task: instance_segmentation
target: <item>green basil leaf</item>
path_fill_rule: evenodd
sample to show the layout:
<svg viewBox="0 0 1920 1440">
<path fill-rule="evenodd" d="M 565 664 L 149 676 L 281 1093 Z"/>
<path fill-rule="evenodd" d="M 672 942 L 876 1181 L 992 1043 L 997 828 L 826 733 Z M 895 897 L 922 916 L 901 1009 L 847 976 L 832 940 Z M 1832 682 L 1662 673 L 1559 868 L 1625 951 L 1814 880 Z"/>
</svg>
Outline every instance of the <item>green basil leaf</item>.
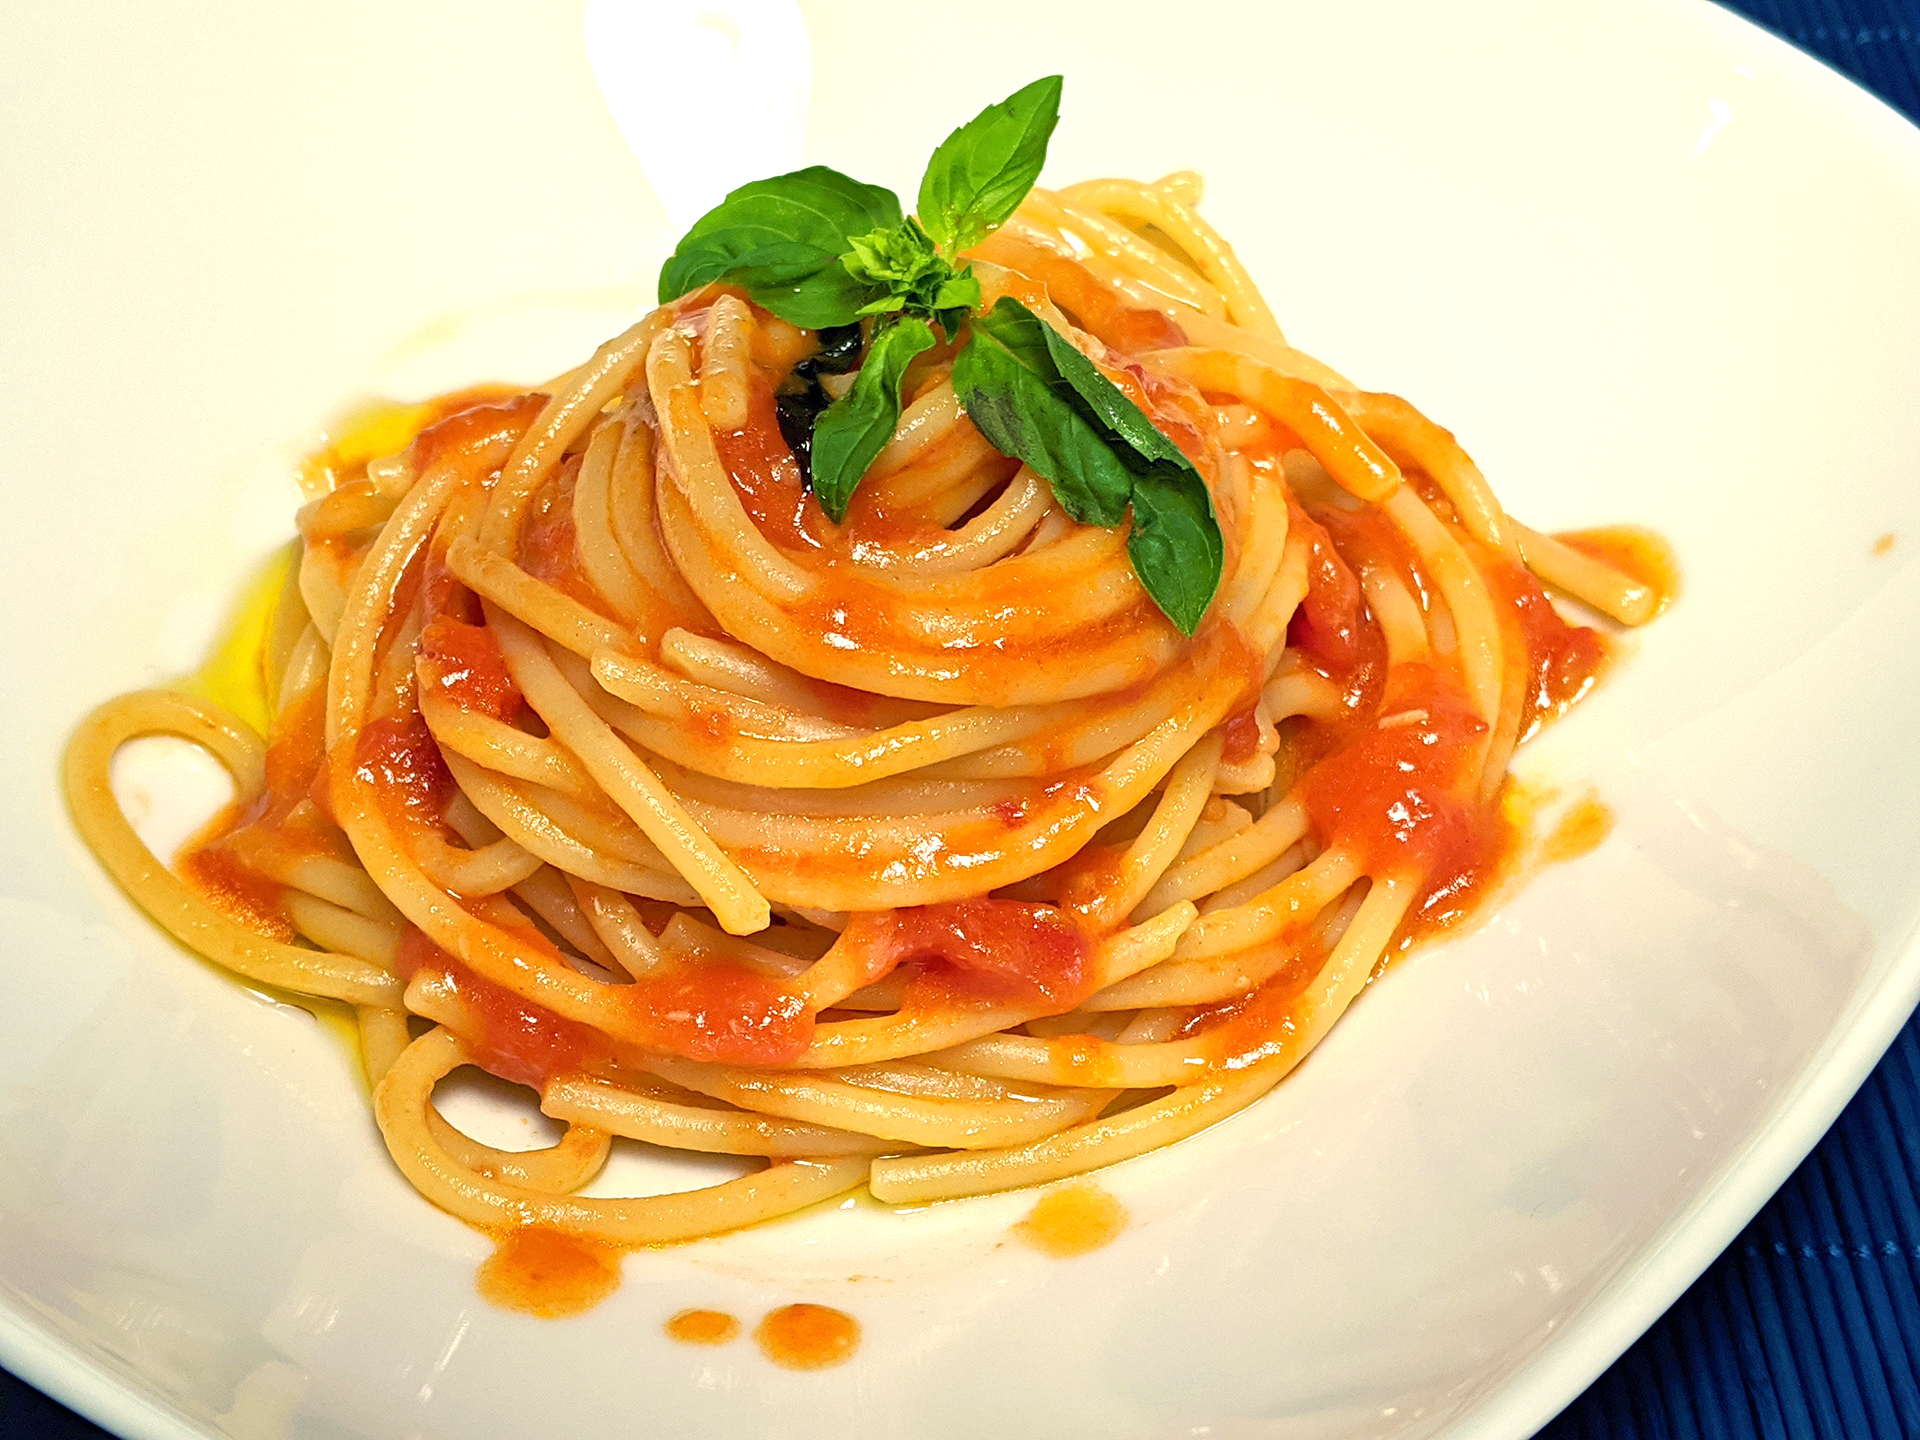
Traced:
<svg viewBox="0 0 1920 1440">
<path fill-rule="evenodd" d="M 877 331 L 851 389 L 822 413 L 813 428 L 811 451 L 812 488 L 827 516 L 837 523 L 844 519 L 852 493 L 867 469 L 894 436 L 901 412 L 901 385 L 909 362 L 936 343 L 931 327 L 923 320 L 905 317 Z"/>
<path fill-rule="evenodd" d="M 1004 454 L 1022 460 L 1050 483 L 1055 495 L 1068 514 L 1082 523 L 1115 526 L 1123 519 L 1134 479 L 1102 435 L 992 332 L 976 324 L 955 362 L 952 382 L 967 413 L 989 442 Z"/>
<path fill-rule="evenodd" d="M 1104 375 L 1094 363 L 1057 331 L 1034 317 L 1056 372 L 1101 420 L 1143 460 L 1161 462 L 1195 474 L 1192 463 L 1176 444 L 1161 432 L 1127 394 Z M 1017 306 L 1021 303 L 1004 296 L 1002 302 Z"/>
<path fill-rule="evenodd" d="M 864 307 L 873 291 L 859 283 L 839 267 L 836 257 L 818 270 L 791 282 L 765 280 L 756 266 L 736 275 L 755 302 L 793 325 L 816 330 L 854 324 L 865 311 Z"/>
<path fill-rule="evenodd" d="M 1013 214 L 1035 182 L 1044 163 L 1049 140 L 1058 120 L 1063 77 L 1055 75 L 1033 82 L 952 132 L 933 154 L 923 175 L 917 200 L 920 223 L 947 254 L 951 255 L 977 244 Z"/>
<path fill-rule="evenodd" d="M 1066 338 L 1011 296 L 1002 296 L 982 321 L 1031 367 L 1059 391 L 1064 386 L 1082 403 L 1084 412 L 1143 461 L 1167 463 L 1180 470 L 1194 470 L 1188 457 L 1152 423 L 1134 402 Z"/>
<path fill-rule="evenodd" d="M 1206 484 L 1185 454 L 1155 427 L 1143 411 L 1061 335 L 1015 299 L 1002 296 L 989 313 L 974 320 L 976 333 L 985 332 L 1034 375 L 1053 401 L 1072 411 L 1111 451 L 1130 474 L 1133 523 L 1127 547 L 1136 572 L 1148 594 L 1183 634 L 1193 634 L 1218 588 L 1224 557 L 1223 541 Z"/>
<path fill-rule="evenodd" d="M 986 314 L 976 317 L 974 327 L 989 334 L 1052 388 L 1061 389 L 1062 379 L 1053 360 L 1044 334 L 1049 328 L 1022 303 L 1009 296 L 1001 296 Z M 1064 391 L 1061 398 L 1068 399 L 1070 395 Z"/>
<path fill-rule="evenodd" d="M 1184 635 L 1195 633 L 1219 587 L 1224 563 L 1223 542 L 1205 483 L 1196 472 L 1157 464 L 1147 473 L 1136 477 L 1132 494 L 1132 525 L 1127 547 L 1134 570 L 1150 597 Z"/>
<path fill-rule="evenodd" d="M 983 298 L 980 283 L 969 267 L 961 271 L 944 277 L 934 295 L 931 304 L 937 310 L 956 308 L 969 310 L 978 306 Z"/>
<path fill-rule="evenodd" d="M 827 167 L 817 166 L 741 186 L 693 225 L 661 270 L 658 289 L 662 304 L 714 280 L 732 278 L 745 285 L 754 300 L 790 322 L 811 328 L 847 323 L 872 294 L 840 265 L 839 257 L 849 249 L 850 237 L 901 224 L 902 214 L 897 196 L 881 187 L 865 185 Z"/>
</svg>

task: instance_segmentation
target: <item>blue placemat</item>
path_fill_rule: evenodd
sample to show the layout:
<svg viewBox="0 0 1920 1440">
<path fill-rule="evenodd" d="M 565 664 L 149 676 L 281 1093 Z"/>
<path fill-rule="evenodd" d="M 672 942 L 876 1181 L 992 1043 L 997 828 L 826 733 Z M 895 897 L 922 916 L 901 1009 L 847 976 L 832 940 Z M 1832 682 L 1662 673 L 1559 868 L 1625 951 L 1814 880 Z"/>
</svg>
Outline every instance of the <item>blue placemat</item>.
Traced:
<svg viewBox="0 0 1920 1440">
<path fill-rule="evenodd" d="M 1604 1376 L 1541 1433 L 1541 1440 L 1905 1440 L 1920 1436 L 1920 1084 L 1920 1017 L 1915 1017 L 1812 1155 L 1701 1279 Z M 1725 0 L 1732 8 L 1826 61 L 1920 123 L 1920 0 Z M 10 1440 L 112 1440 L 102 1431 L 0 1370 L 0 1435 Z"/>
</svg>

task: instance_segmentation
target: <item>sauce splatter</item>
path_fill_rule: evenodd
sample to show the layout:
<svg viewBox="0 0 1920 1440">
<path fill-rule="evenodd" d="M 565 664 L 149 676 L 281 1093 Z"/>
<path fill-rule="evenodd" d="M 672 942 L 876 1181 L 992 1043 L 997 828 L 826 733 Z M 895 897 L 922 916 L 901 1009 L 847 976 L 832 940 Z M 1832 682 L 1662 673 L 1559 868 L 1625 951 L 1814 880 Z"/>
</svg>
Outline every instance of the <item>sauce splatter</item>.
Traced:
<svg viewBox="0 0 1920 1440">
<path fill-rule="evenodd" d="M 1549 864 L 1564 862 L 1586 855 L 1596 849 L 1611 834 L 1614 818 L 1610 809 L 1594 795 L 1590 793 L 1581 798 L 1561 816 L 1542 844 L 1540 852 L 1542 863 Z"/>
<path fill-rule="evenodd" d="M 1878 558 L 1888 554 L 1894 549 L 1897 542 L 1897 536 L 1895 532 L 1890 531 L 1883 534 L 1874 541 L 1872 548 L 1872 554 Z"/>
<path fill-rule="evenodd" d="M 824 1369 L 844 1363 L 857 1351 L 861 1327 L 851 1316 L 831 1307 L 802 1303 L 782 1307 L 770 1312 L 754 1330 L 754 1339 L 770 1361 L 784 1368 L 800 1370 Z"/>
<path fill-rule="evenodd" d="M 587 1312 L 613 1293 L 620 1285 L 622 1252 L 615 1247 L 545 1227 L 529 1226 L 510 1230 L 498 1237 L 496 1252 L 482 1265 L 476 1280 L 481 1294 L 493 1304 L 546 1319 L 562 1318 Z"/>
<path fill-rule="evenodd" d="M 725 1312 L 707 1309 L 693 1308 L 680 1311 L 665 1322 L 664 1329 L 669 1338 L 687 1344 L 709 1346 L 726 1344 L 738 1336 L 741 1326 L 737 1318 Z"/>
<path fill-rule="evenodd" d="M 1046 1255 L 1064 1258 L 1087 1254 L 1108 1244 L 1122 1233 L 1128 1222 L 1128 1212 L 1116 1198 L 1098 1186 L 1083 1182 L 1047 1193 L 1040 1198 L 1024 1220 L 1012 1228 L 1015 1236 Z"/>
</svg>

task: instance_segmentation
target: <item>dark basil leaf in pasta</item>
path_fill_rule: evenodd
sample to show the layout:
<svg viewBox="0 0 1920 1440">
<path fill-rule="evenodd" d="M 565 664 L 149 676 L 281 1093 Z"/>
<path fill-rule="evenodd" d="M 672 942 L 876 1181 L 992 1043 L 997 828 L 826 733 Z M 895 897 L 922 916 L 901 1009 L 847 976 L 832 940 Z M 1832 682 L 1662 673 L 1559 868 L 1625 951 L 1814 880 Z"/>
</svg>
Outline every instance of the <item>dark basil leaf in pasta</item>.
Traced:
<svg viewBox="0 0 1920 1440">
<path fill-rule="evenodd" d="M 1132 526 L 1127 548 L 1136 574 L 1151 598 L 1183 634 L 1195 633 L 1219 586 L 1223 567 L 1223 543 L 1205 483 L 1196 472 L 1157 464 L 1149 472 L 1136 477 L 1132 494 Z"/>
<path fill-rule="evenodd" d="M 935 151 L 924 173 L 917 200 L 920 223 L 949 256 L 976 244 L 1011 216 L 1036 181 L 1044 162 L 1049 140 L 1058 120 L 1063 77 L 1055 75 L 1033 82 L 956 129 Z"/>
<path fill-rule="evenodd" d="M 821 349 L 794 365 L 791 375 L 804 384 L 820 374 L 843 374 L 858 367 L 865 345 L 865 336 L 859 324 L 848 324 L 821 330 L 816 337 Z"/>
<path fill-rule="evenodd" d="M 844 324 L 868 297 L 868 289 L 843 270 L 838 258 L 849 249 L 849 237 L 900 224 L 903 215 L 897 198 L 884 188 L 862 184 L 828 167 L 817 166 L 741 186 L 693 225 L 662 269 L 658 286 L 661 304 L 717 279 L 732 278 L 746 286 L 755 300 L 793 323 L 815 328 L 823 324 Z"/>
<path fill-rule="evenodd" d="M 1124 516 L 1134 478 L 1095 428 L 989 330 L 976 326 L 955 362 L 953 382 L 963 407 L 985 438 L 1004 454 L 1021 460 L 1049 482 L 1057 499 L 1070 516 L 1083 523 L 1115 527 Z"/>
<path fill-rule="evenodd" d="M 777 425 L 795 460 L 803 483 L 811 483 L 811 447 L 814 428 L 828 402 L 817 386 L 792 394 L 782 394 L 775 397 L 775 412 Z"/>
<path fill-rule="evenodd" d="M 861 477 L 895 434 L 901 410 L 901 385 L 909 362 L 936 343 L 931 327 L 924 320 L 908 317 L 877 331 L 851 389 L 822 413 L 813 428 L 811 447 L 812 488 L 825 513 L 837 523 L 844 519 L 851 496 Z"/>
</svg>

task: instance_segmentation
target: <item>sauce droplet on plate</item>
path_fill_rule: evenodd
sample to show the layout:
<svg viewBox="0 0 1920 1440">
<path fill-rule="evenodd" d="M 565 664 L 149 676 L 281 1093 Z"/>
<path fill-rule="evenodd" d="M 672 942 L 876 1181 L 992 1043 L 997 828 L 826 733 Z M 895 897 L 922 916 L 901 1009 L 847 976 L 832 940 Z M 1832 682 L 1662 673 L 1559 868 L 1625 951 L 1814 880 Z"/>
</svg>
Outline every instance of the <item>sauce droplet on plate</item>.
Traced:
<svg viewBox="0 0 1920 1440">
<path fill-rule="evenodd" d="M 830 1307 L 801 1303 L 772 1310 L 754 1331 L 754 1338 L 767 1358 L 777 1365 L 791 1369 L 822 1369 L 845 1363 L 858 1348 L 861 1327 L 851 1316 Z"/>
<path fill-rule="evenodd" d="M 664 1329 L 669 1337 L 682 1343 L 709 1346 L 725 1344 L 736 1338 L 741 1329 L 740 1322 L 732 1315 L 721 1311 L 693 1308 L 680 1311 L 665 1322 Z"/>
<path fill-rule="evenodd" d="M 1125 1229 L 1129 1218 L 1126 1209 L 1116 1198 L 1096 1185 L 1082 1182 L 1042 1195 L 1024 1221 L 1014 1227 L 1014 1235 L 1047 1255 L 1063 1258 L 1085 1254 L 1109 1244 Z"/>
<path fill-rule="evenodd" d="M 1614 818 L 1610 809 L 1596 797 L 1590 794 L 1580 799 L 1560 817 L 1541 848 L 1543 863 L 1560 863 L 1586 855 L 1596 849 L 1611 834 Z"/>
<path fill-rule="evenodd" d="M 622 1252 L 612 1246 L 540 1226 L 511 1229 L 498 1237 L 496 1252 L 482 1265 L 476 1281 L 481 1294 L 495 1305 L 544 1318 L 561 1318 L 589 1311 L 617 1289 L 621 1280 Z"/>
</svg>

